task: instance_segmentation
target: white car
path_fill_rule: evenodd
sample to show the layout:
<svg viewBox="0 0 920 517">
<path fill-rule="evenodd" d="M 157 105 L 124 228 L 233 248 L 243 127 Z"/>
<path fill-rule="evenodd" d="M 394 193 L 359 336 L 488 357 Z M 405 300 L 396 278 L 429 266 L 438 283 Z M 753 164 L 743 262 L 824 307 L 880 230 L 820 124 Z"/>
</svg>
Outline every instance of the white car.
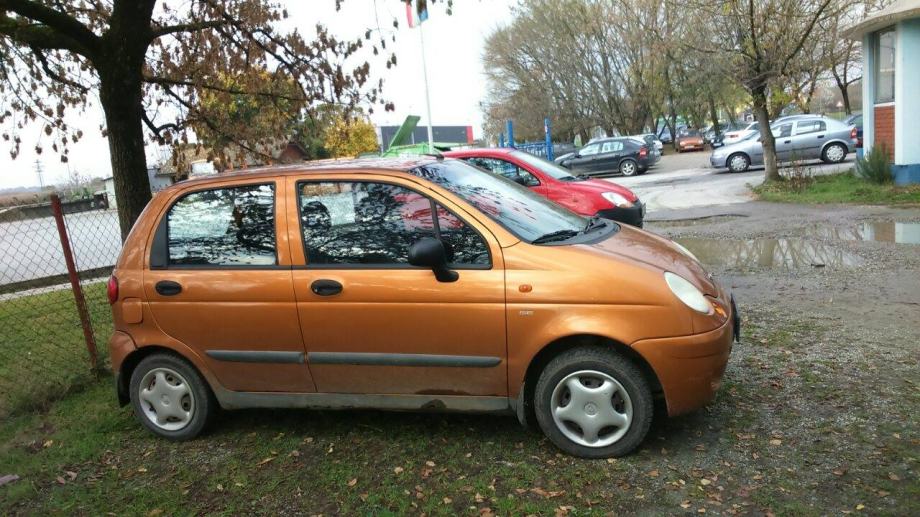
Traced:
<svg viewBox="0 0 920 517">
<path fill-rule="evenodd" d="M 754 121 L 741 129 L 726 132 L 723 134 L 722 145 L 730 145 L 743 140 L 758 130 L 758 122 Z"/>
<path fill-rule="evenodd" d="M 660 154 L 663 149 L 663 145 L 662 141 L 658 137 L 658 136 L 653 133 L 647 133 L 645 134 L 639 134 L 634 136 L 647 142 L 652 141 L 656 149 Z"/>
</svg>

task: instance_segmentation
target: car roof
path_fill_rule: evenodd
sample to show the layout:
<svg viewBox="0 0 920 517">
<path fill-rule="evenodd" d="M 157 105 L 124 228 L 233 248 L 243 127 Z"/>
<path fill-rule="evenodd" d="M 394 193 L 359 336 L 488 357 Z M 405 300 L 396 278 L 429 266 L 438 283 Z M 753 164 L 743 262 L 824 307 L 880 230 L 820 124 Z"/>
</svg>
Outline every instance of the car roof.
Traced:
<svg viewBox="0 0 920 517">
<path fill-rule="evenodd" d="M 273 165 L 256 167 L 192 178 L 178 182 L 164 190 L 189 186 L 242 178 L 261 178 L 301 174 L 307 172 L 323 172 L 344 170 L 371 173 L 385 171 L 407 172 L 417 167 L 444 160 L 435 156 L 418 156 L 387 158 L 377 157 L 319 160 L 282 165 Z"/>
</svg>

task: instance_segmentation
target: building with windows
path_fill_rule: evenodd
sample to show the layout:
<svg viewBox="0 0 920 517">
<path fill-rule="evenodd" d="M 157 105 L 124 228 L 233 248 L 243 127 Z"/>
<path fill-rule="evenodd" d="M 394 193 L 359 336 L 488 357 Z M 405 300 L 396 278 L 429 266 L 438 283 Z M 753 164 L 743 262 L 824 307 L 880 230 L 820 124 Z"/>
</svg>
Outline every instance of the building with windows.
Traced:
<svg viewBox="0 0 920 517">
<path fill-rule="evenodd" d="M 885 146 L 893 161 L 892 170 L 896 183 L 900 184 L 920 182 L 920 87 L 920 0 L 897 0 L 886 8 L 871 14 L 848 30 L 845 36 L 863 42 L 863 111 L 864 147 L 867 152 L 876 146 Z"/>
</svg>

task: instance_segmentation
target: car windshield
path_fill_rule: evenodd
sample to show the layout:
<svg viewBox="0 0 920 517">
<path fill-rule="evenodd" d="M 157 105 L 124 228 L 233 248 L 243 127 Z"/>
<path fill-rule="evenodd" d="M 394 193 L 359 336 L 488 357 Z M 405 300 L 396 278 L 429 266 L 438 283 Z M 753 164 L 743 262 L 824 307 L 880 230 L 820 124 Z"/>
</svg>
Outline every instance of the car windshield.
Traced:
<svg viewBox="0 0 920 517">
<path fill-rule="evenodd" d="M 570 171 L 559 166 L 554 163 L 540 157 L 521 151 L 512 151 L 512 155 L 531 166 L 538 169 L 542 172 L 556 179 L 564 181 L 571 181 L 576 179 Z"/>
<path fill-rule="evenodd" d="M 561 235 L 574 236 L 584 231 L 588 225 L 588 220 L 542 197 L 529 189 L 499 175 L 487 174 L 472 166 L 456 160 L 445 160 L 427 164 L 414 168 L 410 172 L 441 186 L 472 204 L 486 215 L 520 238 L 529 242 L 551 235 Z"/>
</svg>

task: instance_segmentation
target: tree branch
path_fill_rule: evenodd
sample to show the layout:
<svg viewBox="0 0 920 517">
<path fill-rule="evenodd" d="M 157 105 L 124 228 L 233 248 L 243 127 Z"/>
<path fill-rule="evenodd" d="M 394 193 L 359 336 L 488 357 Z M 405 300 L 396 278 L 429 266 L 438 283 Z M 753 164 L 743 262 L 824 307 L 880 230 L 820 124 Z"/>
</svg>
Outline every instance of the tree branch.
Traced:
<svg viewBox="0 0 920 517">
<path fill-rule="evenodd" d="M 35 44 L 42 48 L 64 48 L 81 54 L 90 58 L 97 51 L 100 39 L 90 29 L 73 17 L 32 0 L 0 0 L 0 32 L 27 44 Z M 24 24 L 19 20 L 8 17 L 5 12 L 12 12 L 27 20 L 33 20 L 40 25 Z M 47 45 L 40 45 L 41 41 L 34 41 L 35 37 L 44 36 L 56 40 L 56 44 Z"/>
<path fill-rule="evenodd" d="M 210 21 L 205 21 L 165 26 L 153 29 L 151 35 L 151 41 L 164 36 L 182 32 L 195 32 L 210 28 L 217 28 L 226 25 L 227 21 L 217 20 L 208 20 Z"/>
<path fill-rule="evenodd" d="M 88 87 L 75 81 L 66 78 L 53 71 L 50 67 L 47 57 L 43 54 L 42 50 L 36 46 L 30 45 L 30 49 L 37 59 L 46 75 L 52 79 L 68 86 L 75 88 L 84 94 L 88 93 L 89 89 Z"/>
</svg>

